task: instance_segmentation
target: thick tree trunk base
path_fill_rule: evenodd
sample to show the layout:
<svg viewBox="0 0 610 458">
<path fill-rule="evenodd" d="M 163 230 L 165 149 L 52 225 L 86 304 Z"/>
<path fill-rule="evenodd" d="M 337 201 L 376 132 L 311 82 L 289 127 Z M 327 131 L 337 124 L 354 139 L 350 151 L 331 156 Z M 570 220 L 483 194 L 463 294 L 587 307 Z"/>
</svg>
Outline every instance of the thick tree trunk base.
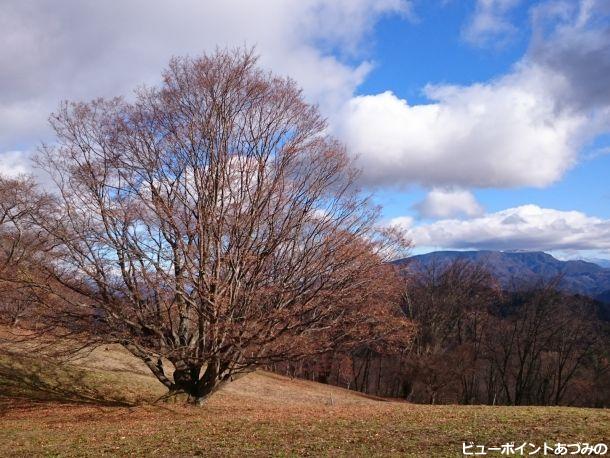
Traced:
<svg viewBox="0 0 610 458">
<path fill-rule="evenodd" d="M 167 394 L 161 398 L 162 401 L 169 404 L 176 404 L 189 405 L 199 407 L 205 406 L 211 397 L 220 387 L 222 384 L 218 384 L 211 389 L 206 394 L 194 395 L 182 390 L 169 390 Z"/>
<path fill-rule="evenodd" d="M 192 405 L 200 407 L 206 405 L 208 401 L 212 396 L 213 394 L 217 392 L 220 387 L 224 385 L 224 382 L 217 382 L 212 386 L 206 387 L 198 392 L 197 395 L 190 395 L 189 401 Z"/>
<path fill-rule="evenodd" d="M 195 406 L 199 407 L 203 407 L 208 402 L 209 398 L 209 396 L 203 396 L 205 397 L 192 398 L 192 404 Z"/>
</svg>

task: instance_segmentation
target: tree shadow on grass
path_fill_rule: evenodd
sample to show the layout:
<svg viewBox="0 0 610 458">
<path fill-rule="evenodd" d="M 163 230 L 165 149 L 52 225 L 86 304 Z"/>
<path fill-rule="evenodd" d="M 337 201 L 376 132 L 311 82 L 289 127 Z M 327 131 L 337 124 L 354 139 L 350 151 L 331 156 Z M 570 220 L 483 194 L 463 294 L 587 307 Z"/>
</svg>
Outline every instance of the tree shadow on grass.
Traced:
<svg viewBox="0 0 610 458">
<path fill-rule="evenodd" d="M 46 403 L 50 402 L 93 405 L 111 407 L 132 407 L 142 403 L 143 399 L 138 399 L 131 393 L 127 396 L 125 387 L 127 380 L 122 380 L 117 374 L 100 371 L 87 370 L 49 358 L 32 357 L 14 353 L 2 353 L 0 357 L 0 414 L 15 404 L 16 400 Z"/>
</svg>

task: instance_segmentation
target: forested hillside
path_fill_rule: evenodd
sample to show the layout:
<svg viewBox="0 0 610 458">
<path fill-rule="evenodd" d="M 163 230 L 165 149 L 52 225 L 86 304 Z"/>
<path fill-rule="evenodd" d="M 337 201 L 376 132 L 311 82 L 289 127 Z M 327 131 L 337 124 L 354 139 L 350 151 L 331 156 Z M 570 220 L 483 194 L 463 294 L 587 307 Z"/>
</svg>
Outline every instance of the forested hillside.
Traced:
<svg viewBox="0 0 610 458">
<path fill-rule="evenodd" d="M 604 305 L 586 296 L 567 294 L 558 287 L 559 279 L 530 281 L 529 286 L 510 291 L 503 287 L 502 282 L 489 272 L 487 265 L 464 260 L 455 260 L 425 266 L 415 270 L 403 267 L 404 284 L 401 311 L 414 327 L 413 337 L 407 345 L 389 345 L 394 329 L 377 328 L 376 339 L 349 346 L 337 345 L 334 350 L 320 358 L 285 364 L 280 368 L 281 372 L 344 386 L 375 395 L 398 397 L 421 403 L 575 405 L 600 407 L 610 405 L 609 326 L 602 313 Z"/>
</svg>

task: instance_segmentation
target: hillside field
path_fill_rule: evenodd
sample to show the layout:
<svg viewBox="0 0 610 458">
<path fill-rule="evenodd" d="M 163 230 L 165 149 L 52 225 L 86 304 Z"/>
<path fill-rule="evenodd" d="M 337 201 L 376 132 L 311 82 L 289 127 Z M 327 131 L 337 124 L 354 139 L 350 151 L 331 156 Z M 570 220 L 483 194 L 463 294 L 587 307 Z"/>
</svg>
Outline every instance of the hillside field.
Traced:
<svg viewBox="0 0 610 458">
<path fill-rule="evenodd" d="M 260 371 L 245 376 L 227 385 L 201 408 L 189 407 L 180 402 L 154 401 L 164 394 L 164 387 L 147 373 L 145 367 L 121 349 L 113 347 L 99 348 L 75 360 L 61 363 L 21 345 L 5 345 L 0 354 L 0 456 L 363 456 L 462 456 L 462 443 L 471 441 L 476 445 L 498 446 L 506 442 L 544 444 L 587 442 L 591 443 L 608 442 L 610 438 L 610 410 L 566 408 L 413 405 L 405 402 L 375 399 L 342 389 Z"/>
</svg>

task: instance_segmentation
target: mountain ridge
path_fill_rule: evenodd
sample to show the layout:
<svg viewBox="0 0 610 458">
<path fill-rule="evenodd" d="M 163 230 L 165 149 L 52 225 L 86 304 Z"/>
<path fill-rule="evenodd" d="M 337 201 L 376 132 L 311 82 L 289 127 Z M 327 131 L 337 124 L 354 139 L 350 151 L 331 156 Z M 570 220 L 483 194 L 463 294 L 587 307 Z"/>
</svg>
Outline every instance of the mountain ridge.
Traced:
<svg viewBox="0 0 610 458">
<path fill-rule="evenodd" d="M 604 302 L 610 302 L 610 268 L 606 268 L 592 262 L 581 260 L 572 260 L 562 261 L 543 251 L 498 251 L 488 250 L 456 251 L 446 250 L 412 256 L 394 261 L 399 265 L 407 265 L 416 271 L 428 268 L 436 264 L 442 266 L 457 260 L 463 260 L 482 264 L 496 277 L 502 286 L 507 288 L 515 285 L 526 284 L 541 280 L 546 281 L 559 277 L 558 287 L 568 293 L 585 295 Z"/>
</svg>

